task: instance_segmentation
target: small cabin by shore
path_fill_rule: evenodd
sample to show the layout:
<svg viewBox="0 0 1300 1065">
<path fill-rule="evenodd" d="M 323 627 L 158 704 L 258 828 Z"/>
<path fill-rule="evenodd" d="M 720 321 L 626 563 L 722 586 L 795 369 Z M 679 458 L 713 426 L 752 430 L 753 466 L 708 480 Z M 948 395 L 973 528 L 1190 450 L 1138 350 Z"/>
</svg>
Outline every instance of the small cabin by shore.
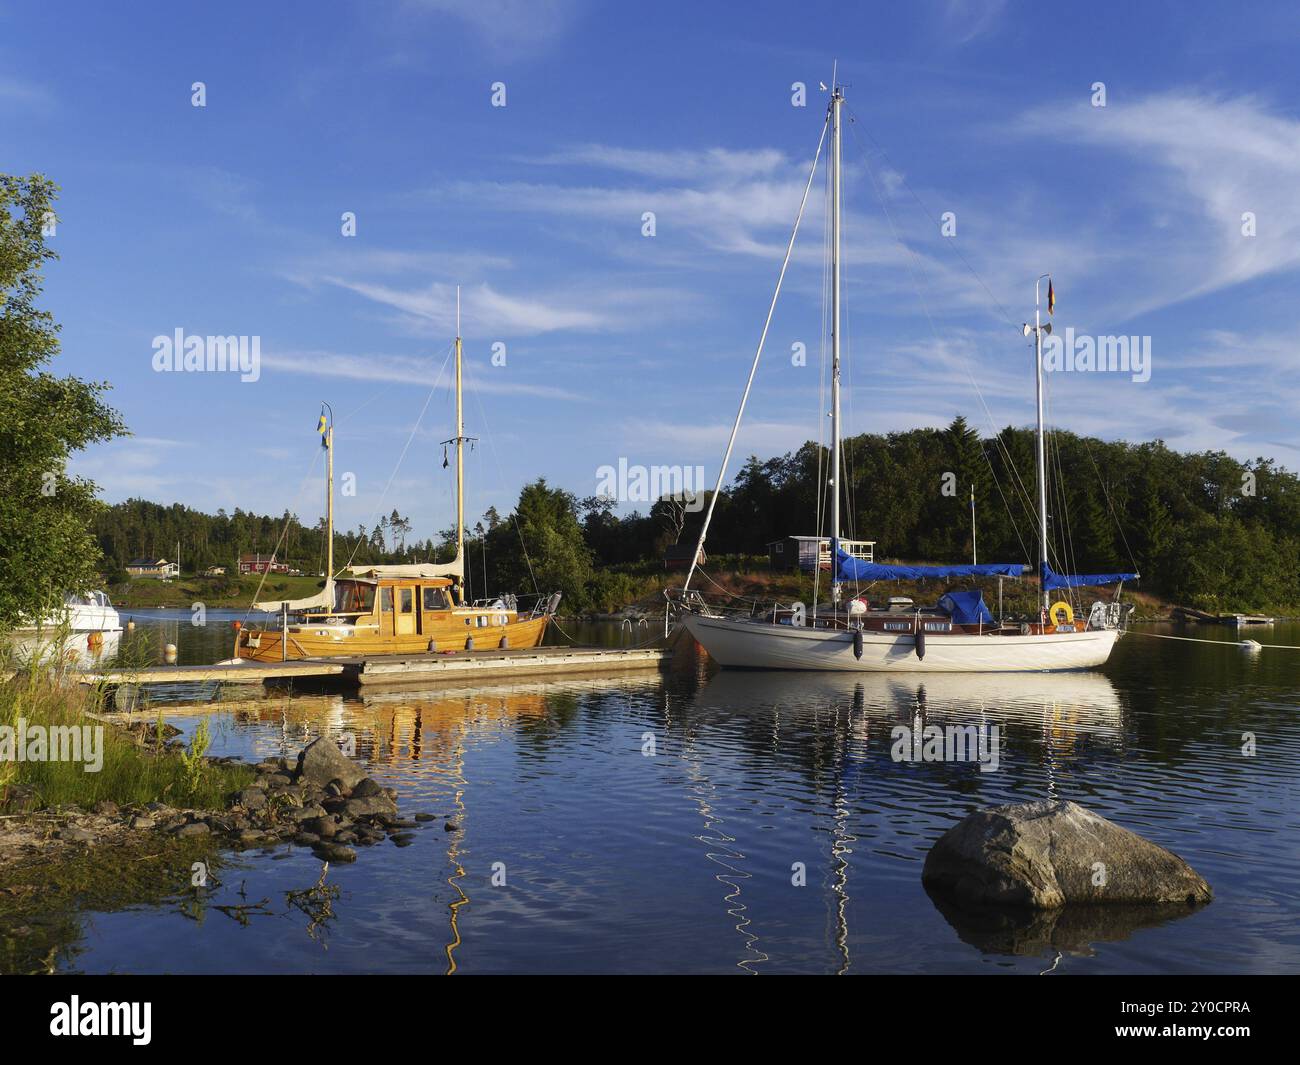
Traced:
<svg viewBox="0 0 1300 1065">
<path fill-rule="evenodd" d="M 239 574 L 262 573 L 288 574 L 291 568 L 285 563 L 276 560 L 274 555 L 263 555 L 259 553 L 241 555 L 238 561 Z"/>
<path fill-rule="evenodd" d="M 172 579 L 178 578 L 180 574 L 179 564 L 168 561 L 164 558 L 136 558 L 126 564 L 125 569 L 130 578 L 140 578 L 147 577 L 151 578 Z"/>
<path fill-rule="evenodd" d="M 831 541 L 829 537 L 802 536 L 789 536 L 767 544 L 771 568 L 776 571 L 791 572 L 811 572 L 816 568 L 831 571 Z M 866 562 L 873 562 L 875 542 L 840 538 L 840 547 L 851 556 Z"/>
</svg>

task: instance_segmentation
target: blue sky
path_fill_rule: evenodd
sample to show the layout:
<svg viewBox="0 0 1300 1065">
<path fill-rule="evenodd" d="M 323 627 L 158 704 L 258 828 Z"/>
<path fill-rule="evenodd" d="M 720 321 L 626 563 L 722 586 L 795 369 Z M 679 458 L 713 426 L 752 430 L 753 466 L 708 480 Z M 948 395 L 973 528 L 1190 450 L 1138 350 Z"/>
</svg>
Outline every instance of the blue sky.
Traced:
<svg viewBox="0 0 1300 1065">
<path fill-rule="evenodd" d="M 468 432 L 483 439 L 468 461 L 470 515 L 512 505 L 521 484 L 537 476 L 588 496 L 604 463 L 702 465 L 713 480 L 820 130 L 833 59 L 855 120 L 845 139 L 848 432 L 944 424 L 961 411 L 983 430 L 1032 420 L 1031 361 L 1018 325 L 1032 314 L 1034 277 L 1050 269 L 1057 279 L 1057 330 L 1151 337 L 1151 380 L 1114 373 L 1052 375 L 1051 420 L 1081 432 L 1299 463 L 1295 281 L 1300 262 L 1300 129 L 1295 62 L 1300 11 L 1288 4 L 1101 3 L 719 4 L 380 0 L 371 3 L 5 4 L 0 8 L 0 169 L 49 174 L 63 189 L 44 303 L 64 326 L 59 371 L 106 380 L 135 437 L 81 455 L 75 468 L 100 482 L 105 496 L 319 516 L 317 415 L 322 398 L 338 413 L 337 469 L 356 474 L 357 496 L 339 499 L 339 523 L 350 529 L 397 505 L 424 537 L 450 524 L 452 487 L 439 442 L 452 434 L 448 376 L 428 398 L 454 332 L 454 285 L 464 286 Z M 779 454 L 823 433 L 818 379 L 823 299 L 824 188 L 819 174 L 740 443 L 740 453 Z M 261 379 L 153 371 L 152 338 L 179 330 L 261 337 Z M 792 107 L 792 83 L 807 83 L 807 107 Z M 356 212 L 357 236 L 342 236 L 342 212 Z M 206 83 L 206 107 L 191 106 L 193 82 Z M 792 344 L 806 344 L 808 365 L 792 366 Z M 491 106 L 494 82 L 506 84 L 506 107 Z M 656 235 L 642 236 L 643 212 L 656 213 Z M 955 237 L 938 228 L 945 211 L 956 215 Z M 1094 82 L 1105 83 L 1106 107 L 1093 107 Z M 489 364 L 496 342 L 505 344 L 506 366 Z"/>
</svg>

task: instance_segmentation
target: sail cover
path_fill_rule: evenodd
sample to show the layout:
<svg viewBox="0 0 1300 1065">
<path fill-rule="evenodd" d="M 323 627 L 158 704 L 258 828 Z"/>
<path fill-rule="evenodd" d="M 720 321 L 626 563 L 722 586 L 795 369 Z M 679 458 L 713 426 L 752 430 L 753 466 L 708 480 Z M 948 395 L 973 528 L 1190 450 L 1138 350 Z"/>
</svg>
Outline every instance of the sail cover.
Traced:
<svg viewBox="0 0 1300 1065">
<path fill-rule="evenodd" d="M 1040 569 L 1043 589 L 1048 590 L 1103 585 L 1138 579 L 1140 575 L 1136 573 L 1086 574 L 1056 574 L 1047 563 L 1042 563 Z"/>
<path fill-rule="evenodd" d="M 894 565 L 871 563 L 852 557 L 840 548 L 838 553 L 839 567 L 839 578 L 847 580 L 917 580 L 929 578 L 965 577 L 976 576 L 1005 576 L 1020 577 L 1027 568 L 1021 563 L 993 563 L 970 565 L 930 566 Z"/>
<path fill-rule="evenodd" d="M 253 603 L 252 610 L 278 613 L 286 609 L 290 614 L 306 611 L 323 611 L 332 610 L 334 606 L 334 582 L 329 578 L 317 594 L 301 599 L 295 600 L 258 601 Z"/>
<path fill-rule="evenodd" d="M 983 624 L 994 625 L 994 619 L 983 600 L 982 593 L 978 590 L 949 592 L 940 598 L 939 603 L 940 607 L 949 613 L 953 623 L 962 625 Z"/>
</svg>

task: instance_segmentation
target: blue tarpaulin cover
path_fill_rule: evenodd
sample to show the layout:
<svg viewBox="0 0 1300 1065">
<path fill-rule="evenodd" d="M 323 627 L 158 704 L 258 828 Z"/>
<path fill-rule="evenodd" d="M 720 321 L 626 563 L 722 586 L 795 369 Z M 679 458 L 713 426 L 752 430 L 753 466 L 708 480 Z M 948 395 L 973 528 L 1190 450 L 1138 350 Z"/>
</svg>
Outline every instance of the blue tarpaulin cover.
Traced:
<svg viewBox="0 0 1300 1065">
<path fill-rule="evenodd" d="M 982 576 L 1021 576 L 1027 568 L 1022 564 L 994 563 L 973 565 L 929 566 L 890 565 L 867 562 L 854 558 L 841 549 L 838 553 L 839 567 L 839 578 L 847 580 L 915 580 L 934 578 Z"/>
<path fill-rule="evenodd" d="M 976 590 L 949 592 L 940 598 L 939 603 L 940 607 L 949 613 L 953 623 L 965 625 L 983 623 L 993 625 L 995 620 L 982 599 L 982 591 Z"/>
<path fill-rule="evenodd" d="M 1049 590 L 1110 584 L 1137 579 L 1141 576 L 1136 573 L 1088 574 L 1056 574 L 1047 563 L 1041 563 L 1040 570 L 1043 588 Z"/>
</svg>

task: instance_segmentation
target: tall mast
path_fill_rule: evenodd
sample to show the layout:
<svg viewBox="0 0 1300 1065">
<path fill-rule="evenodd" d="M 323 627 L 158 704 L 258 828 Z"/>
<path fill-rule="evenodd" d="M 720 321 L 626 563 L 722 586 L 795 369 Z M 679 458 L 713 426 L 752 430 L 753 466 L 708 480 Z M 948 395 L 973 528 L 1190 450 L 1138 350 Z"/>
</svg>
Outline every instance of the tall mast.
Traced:
<svg viewBox="0 0 1300 1065">
<path fill-rule="evenodd" d="M 332 409 L 331 416 L 325 435 L 325 445 L 327 452 L 327 483 L 326 516 L 327 523 L 326 536 L 327 543 L 326 550 L 326 571 L 325 575 L 327 584 L 332 580 L 334 571 L 333 560 L 333 544 L 334 526 L 333 503 L 333 440 Z"/>
<path fill-rule="evenodd" d="M 832 430 L 831 451 L 831 538 L 832 602 L 838 602 L 840 597 L 838 566 L 839 539 L 841 531 L 840 490 L 841 460 L 840 449 L 841 429 L 840 425 L 841 297 L 840 252 L 841 246 L 841 144 L 843 95 L 837 83 L 832 85 L 831 110 L 832 143 L 831 262 L 832 287 L 831 308 L 832 358 L 831 407 Z"/>
<path fill-rule="evenodd" d="M 457 505 L 457 560 L 463 559 L 464 549 L 464 505 L 463 482 L 463 445 L 465 440 L 464 433 L 462 395 L 462 347 L 460 317 L 460 286 L 457 287 L 455 358 L 456 414 Z"/>
<path fill-rule="evenodd" d="M 1045 568 L 1048 559 L 1047 506 L 1042 357 L 1042 343 L 1043 329 L 1039 299 L 1041 280 L 1051 277 L 1045 273 L 1036 280 L 1035 291 L 1035 366 L 1037 417 L 1036 422 L 1036 443 L 1037 495 L 1039 522 L 1039 575 L 1041 610 L 1047 611 L 1049 595 L 1045 583 Z M 1045 328 L 1050 333 L 1050 322 Z"/>
</svg>

